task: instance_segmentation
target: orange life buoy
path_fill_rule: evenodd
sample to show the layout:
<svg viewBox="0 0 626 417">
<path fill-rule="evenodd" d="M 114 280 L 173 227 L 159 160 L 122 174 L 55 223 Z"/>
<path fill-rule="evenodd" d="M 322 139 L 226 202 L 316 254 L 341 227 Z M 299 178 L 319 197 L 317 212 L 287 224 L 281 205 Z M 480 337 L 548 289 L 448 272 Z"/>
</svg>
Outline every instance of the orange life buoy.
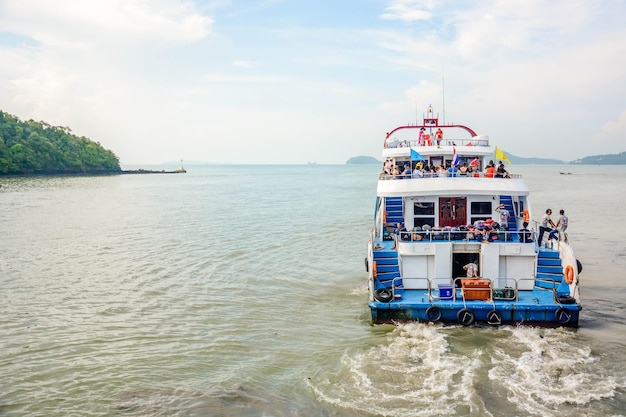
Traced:
<svg viewBox="0 0 626 417">
<path fill-rule="evenodd" d="M 372 261 L 372 269 L 373 277 L 376 278 L 377 276 L 377 271 L 376 262 L 374 261 Z"/>
<path fill-rule="evenodd" d="M 528 210 L 524 210 L 523 215 L 523 221 L 525 222 L 529 222 L 529 212 Z"/>
<path fill-rule="evenodd" d="M 572 266 L 571 265 L 567 265 L 567 266 L 565 269 L 565 280 L 567 284 L 572 284 L 574 280 L 574 270 Z"/>
</svg>

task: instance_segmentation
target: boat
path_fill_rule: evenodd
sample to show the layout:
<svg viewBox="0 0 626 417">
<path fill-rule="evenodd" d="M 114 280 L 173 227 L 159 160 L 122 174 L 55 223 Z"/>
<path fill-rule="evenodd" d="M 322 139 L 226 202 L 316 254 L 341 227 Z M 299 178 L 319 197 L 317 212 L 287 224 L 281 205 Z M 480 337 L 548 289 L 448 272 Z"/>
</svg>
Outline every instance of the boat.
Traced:
<svg viewBox="0 0 626 417">
<path fill-rule="evenodd" d="M 505 160 L 503 152 L 491 146 L 489 138 L 464 125 L 440 123 L 430 106 L 421 122 L 397 127 L 385 135 L 382 154 L 386 166 L 406 167 L 406 170 L 384 170 L 379 174 L 375 207 L 365 263 L 368 279 L 369 307 L 373 324 L 417 321 L 448 324 L 497 326 L 511 324 L 553 327 L 578 327 L 581 309 L 579 282 L 582 265 L 577 259 L 565 233 L 560 233 L 548 242 L 549 232 L 543 233 L 540 242 L 539 222 L 533 220 L 529 189 L 520 174 L 495 171 L 488 161 L 494 154 Z"/>
</svg>

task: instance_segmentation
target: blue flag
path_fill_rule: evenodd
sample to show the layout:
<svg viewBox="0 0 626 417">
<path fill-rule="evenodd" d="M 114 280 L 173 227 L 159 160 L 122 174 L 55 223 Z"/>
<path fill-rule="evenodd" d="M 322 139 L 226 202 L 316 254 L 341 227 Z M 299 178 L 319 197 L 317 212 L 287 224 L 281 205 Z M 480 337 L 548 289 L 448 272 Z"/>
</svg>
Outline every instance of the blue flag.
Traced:
<svg viewBox="0 0 626 417">
<path fill-rule="evenodd" d="M 425 158 L 418 152 L 412 148 L 411 149 L 411 161 L 425 161 Z"/>
</svg>

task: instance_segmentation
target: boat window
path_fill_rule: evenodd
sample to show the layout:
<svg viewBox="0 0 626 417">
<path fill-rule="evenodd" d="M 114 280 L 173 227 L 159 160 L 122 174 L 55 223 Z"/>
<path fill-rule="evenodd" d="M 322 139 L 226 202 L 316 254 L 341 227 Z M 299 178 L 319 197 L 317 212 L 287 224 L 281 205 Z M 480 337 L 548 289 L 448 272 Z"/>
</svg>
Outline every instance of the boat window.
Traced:
<svg viewBox="0 0 626 417">
<path fill-rule="evenodd" d="M 478 220 L 485 220 L 492 217 L 492 205 L 491 201 L 481 202 L 475 201 L 471 203 L 471 213 L 470 211 L 471 219 L 471 224 Z"/>
<path fill-rule="evenodd" d="M 414 226 L 419 226 L 421 227 L 426 224 L 433 226 L 435 225 L 435 202 L 414 202 Z"/>
</svg>

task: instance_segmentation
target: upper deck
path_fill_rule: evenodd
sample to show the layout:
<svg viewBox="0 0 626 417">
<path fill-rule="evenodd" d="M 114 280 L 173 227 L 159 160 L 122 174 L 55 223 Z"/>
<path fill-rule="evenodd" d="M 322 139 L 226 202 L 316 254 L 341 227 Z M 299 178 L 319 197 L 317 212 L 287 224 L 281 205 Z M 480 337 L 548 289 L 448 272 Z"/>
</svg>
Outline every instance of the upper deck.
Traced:
<svg viewBox="0 0 626 417">
<path fill-rule="evenodd" d="M 385 161 L 383 169 L 379 175 L 378 196 L 403 195 L 435 195 L 439 193 L 450 194 L 489 194 L 528 195 L 528 190 L 520 175 L 511 174 L 507 172 L 503 165 L 496 169 L 499 161 L 487 160 L 499 152 L 490 145 L 488 136 L 476 134 L 474 130 L 466 126 L 457 124 L 440 124 L 430 107 L 421 124 L 399 126 L 386 134 L 384 142 L 382 155 Z M 399 179 L 408 181 L 386 181 Z"/>
</svg>

